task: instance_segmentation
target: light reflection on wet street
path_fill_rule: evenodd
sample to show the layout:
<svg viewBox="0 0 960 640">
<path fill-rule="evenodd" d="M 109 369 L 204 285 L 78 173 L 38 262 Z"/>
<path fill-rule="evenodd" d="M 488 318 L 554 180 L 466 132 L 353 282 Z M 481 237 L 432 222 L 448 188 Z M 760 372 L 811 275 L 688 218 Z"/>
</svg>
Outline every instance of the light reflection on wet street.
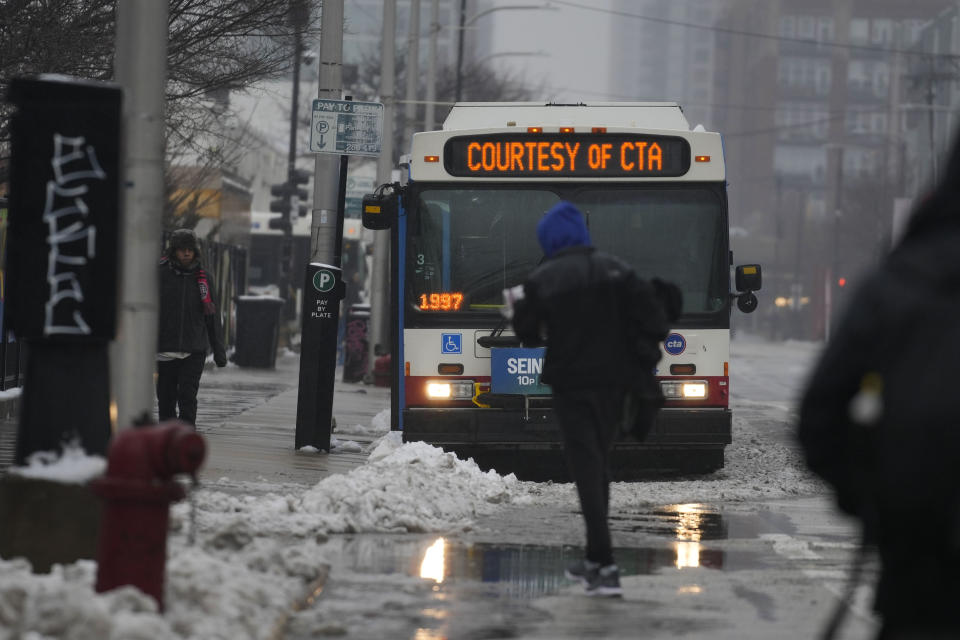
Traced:
<svg viewBox="0 0 960 640">
<path fill-rule="evenodd" d="M 470 535 L 375 535 L 334 536 L 327 544 L 336 560 L 323 596 L 311 610 L 298 613 L 289 628 L 287 638 L 323 637 L 346 633 L 352 638 L 382 637 L 422 639 L 522 637 L 551 618 L 539 605 L 546 598 L 583 598 L 580 586 L 563 578 L 564 567 L 581 557 L 582 548 L 574 544 L 526 544 L 470 540 Z M 615 540 L 622 537 L 618 532 L 628 532 L 645 543 L 615 548 L 615 555 L 625 582 L 633 577 L 680 573 L 685 577 L 672 590 L 677 597 L 702 597 L 711 573 L 763 568 L 766 562 L 757 552 L 740 547 L 725 549 L 718 544 L 727 539 L 728 521 L 717 509 L 699 503 L 657 507 L 631 513 L 620 512 L 612 520 Z M 558 517 L 570 520 L 579 516 L 562 512 Z M 701 624 L 692 621 L 689 628 L 700 628 Z M 389 628 L 389 636 L 381 635 Z"/>
</svg>

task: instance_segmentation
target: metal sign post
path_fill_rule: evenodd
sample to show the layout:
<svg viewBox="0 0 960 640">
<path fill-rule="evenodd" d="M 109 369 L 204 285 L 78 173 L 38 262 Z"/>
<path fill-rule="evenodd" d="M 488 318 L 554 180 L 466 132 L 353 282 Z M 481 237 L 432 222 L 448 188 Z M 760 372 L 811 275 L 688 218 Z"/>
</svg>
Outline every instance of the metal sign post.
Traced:
<svg viewBox="0 0 960 640">
<path fill-rule="evenodd" d="M 345 296 L 345 285 L 342 279 L 341 260 L 348 159 L 349 155 L 379 155 L 383 123 L 383 104 L 348 100 L 318 99 L 313 102 L 311 125 L 310 152 L 340 155 L 339 171 L 318 159 L 317 166 L 330 169 L 315 175 L 314 214 L 312 233 L 311 261 L 306 273 L 302 322 L 300 371 L 295 443 L 297 449 L 308 445 L 329 452 L 332 426 L 332 408 L 340 309 L 340 302 Z M 339 178 L 336 183 L 336 212 L 328 211 L 333 177 Z M 325 7 L 325 19 L 333 16 L 333 3 Z"/>
<path fill-rule="evenodd" d="M 295 447 L 299 449 L 308 445 L 324 451 L 330 451 L 332 405 L 339 318 L 339 305 L 344 296 L 344 287 L 341 268 L 330 265 L 311 263 L 307 268 L 304 290 L 299 386 L 295 440 Z"/>
</svg>

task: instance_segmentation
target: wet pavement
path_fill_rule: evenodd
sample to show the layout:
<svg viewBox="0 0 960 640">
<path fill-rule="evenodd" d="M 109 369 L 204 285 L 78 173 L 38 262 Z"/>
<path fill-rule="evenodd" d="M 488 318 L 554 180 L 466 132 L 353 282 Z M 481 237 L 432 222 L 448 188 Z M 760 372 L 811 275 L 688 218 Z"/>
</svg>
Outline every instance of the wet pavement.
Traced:
<svg viewBox="0 0 960 640">
<path fill-rule="evenodd" d="M 856 544 L 856 531 L 837 522 L 826 500 L 804 498 L 761 505 L 732 504 L 720 508 L 703 504 L 665 505 L 633 513 L 618 513 L 614 519 L 615 556 L 620 567 L 624 594 L 622 599 L 587 598 L 579 585 L 565 580 L 562 569 L 582 556 L 579 514 L 571 508 L 517 508 L 480 520 L 472 531 L 446 535 L 334 535 L 324 546 L 334 560 L 322 595 L 288 621 L 286 639 L 321 637 L 438 639 L 457 638 L 812 638 L 818 636 L 843 588 Z M 875 630 L 868 604 L 869 590 L 866 586 L 842 633 L 844 639 L 873 637 Z M 876 567 L 868 567 L 866 582 L 872 582 Z"/>
</svg>

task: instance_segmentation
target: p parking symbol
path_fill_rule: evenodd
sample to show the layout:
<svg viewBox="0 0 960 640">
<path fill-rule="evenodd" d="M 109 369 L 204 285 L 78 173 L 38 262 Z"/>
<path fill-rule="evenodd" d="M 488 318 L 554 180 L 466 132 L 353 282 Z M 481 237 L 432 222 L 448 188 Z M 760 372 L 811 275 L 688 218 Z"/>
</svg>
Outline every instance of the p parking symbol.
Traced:
<svg viewBox="0 0 960 640">
<path fill-rule="evenodd" d="M 335 275 L 330 271 L 324 269 L 320 269 L 313 275 L 313 286 L 320 292 L 325 293 L 331 291 L 335 285 L 336 279 Z"/>
</svg>

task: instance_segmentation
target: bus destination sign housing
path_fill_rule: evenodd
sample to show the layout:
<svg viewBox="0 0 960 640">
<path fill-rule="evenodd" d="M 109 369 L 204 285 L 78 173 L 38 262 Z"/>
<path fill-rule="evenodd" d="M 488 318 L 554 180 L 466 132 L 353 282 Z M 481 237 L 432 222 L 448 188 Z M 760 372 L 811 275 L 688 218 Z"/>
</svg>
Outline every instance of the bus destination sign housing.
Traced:
<svg viewBox="0 0 960 640">
<path fill-rule="evenodd" d="M 444 147 L 444 167 L 450 175 L 462 177 L 566 177 L 595 178 L 678 177 L 687 174 L 691 163 L 690 144 L 682 137 L 620 133 L 579 134 L 575 133 L 510 133 L 450 137 Z"/>
</svg>

